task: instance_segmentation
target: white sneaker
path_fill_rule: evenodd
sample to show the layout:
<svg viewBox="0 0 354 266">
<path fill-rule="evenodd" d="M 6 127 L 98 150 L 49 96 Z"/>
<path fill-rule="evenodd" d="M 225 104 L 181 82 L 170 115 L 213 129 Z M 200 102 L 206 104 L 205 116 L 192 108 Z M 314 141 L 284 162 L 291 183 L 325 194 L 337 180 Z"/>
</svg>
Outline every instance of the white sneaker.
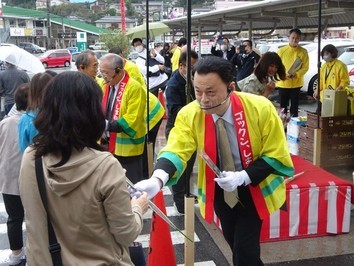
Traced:
<svg viewBox="0 0 354 266">
<path fill-rule="evenodd" d="M 19 255 L 16 255 L 10 254 L 9 259 L 9 266 L 17 266 L 26 265 L 26 256 L 24 247 Z"/>
</svg>

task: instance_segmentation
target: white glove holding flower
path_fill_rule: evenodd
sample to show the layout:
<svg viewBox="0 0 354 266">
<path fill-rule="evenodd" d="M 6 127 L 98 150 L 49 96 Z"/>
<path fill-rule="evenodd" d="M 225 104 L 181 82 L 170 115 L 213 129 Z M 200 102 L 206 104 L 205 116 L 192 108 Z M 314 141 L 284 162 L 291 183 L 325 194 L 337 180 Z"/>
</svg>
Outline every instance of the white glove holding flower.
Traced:
<svg viewBox="0 0 354 266">
<path fill-rule="evenodd" d="M 169 178 L 168 174 L 164 171 L 160 169 L 156 169 L 153 173 L 151 178 L 147 179 L 138 182 L 133 186 L 139 191 L 148 193 L 149 199 L 152 199 L 161 189 L 166 183 L 167 182 Z"/>
<path fill-rule="evenodd" d="M 223 171 L 222 173 L 224 177 L 220 178 L 216 178 L 214 179 L 223 190 L 230 192 L 234 191 L 237 187 L 243 185 L 247 185 L 251 183 L 251 181 L 248 175 L 245 170 L 241 170 L 243 171 L 232 172 L 234 171 Z"/>
<path fill-rule="evenodd" d="M 161 187 L 161 181 L 159 181 L 159 179 L 154 177 L 150 177 L 152 178 L 146 179 L 138 182 L 133 186 L 139 191 L 143 191 L 147 193 L 149 197 L 149 199 L 151 199 L 160 191 Z"/>
</svg>

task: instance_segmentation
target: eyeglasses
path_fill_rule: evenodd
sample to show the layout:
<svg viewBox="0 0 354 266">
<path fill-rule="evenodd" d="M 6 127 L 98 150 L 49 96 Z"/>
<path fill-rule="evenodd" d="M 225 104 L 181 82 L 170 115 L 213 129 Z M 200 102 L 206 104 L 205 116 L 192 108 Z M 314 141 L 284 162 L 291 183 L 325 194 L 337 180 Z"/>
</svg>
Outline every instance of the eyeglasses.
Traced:
<svg viewBox="0 0 354 266">
<path fill-rule="evenodd" d="M 102 77 L 106 77 L 109 76 L 109 72 L 105 71 L 103 71 L 100 69 L 99 71 L 102 76 Z"/>
</svg>

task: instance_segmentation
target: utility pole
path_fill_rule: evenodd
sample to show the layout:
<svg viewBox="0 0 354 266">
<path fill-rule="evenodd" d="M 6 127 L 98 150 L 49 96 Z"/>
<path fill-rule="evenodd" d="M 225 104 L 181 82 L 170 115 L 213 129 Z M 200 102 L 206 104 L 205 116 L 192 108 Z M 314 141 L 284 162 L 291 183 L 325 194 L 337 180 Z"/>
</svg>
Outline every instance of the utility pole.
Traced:
<svg viewBox="0 0 354 266">
<path fill-rule="evenodd" d="M 124 0 L 120 0 L 121 17 L 121 21 L 122 29 L 123 32 L 126 32 L 126 19 L 125 6 L 125 2 Z"/>
<path fill-rule="evenodd" d="M 47 49 L 51 49 L 51 30 L 50 13 L 50 0 L 47 0 Z"/>
</svg>

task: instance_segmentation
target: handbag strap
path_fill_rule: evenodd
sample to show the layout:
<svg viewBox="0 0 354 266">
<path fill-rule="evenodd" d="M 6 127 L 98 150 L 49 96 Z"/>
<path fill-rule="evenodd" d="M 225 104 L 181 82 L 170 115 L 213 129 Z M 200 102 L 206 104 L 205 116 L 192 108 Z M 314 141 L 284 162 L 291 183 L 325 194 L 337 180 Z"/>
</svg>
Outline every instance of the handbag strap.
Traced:
<svg viewBox="0 0 354 266">
<path fill-rule="evenodd" d="M 57 238 L 51 222 L 50 219 L 48 209 L 48 203 L 46 193 L 46 188 L 44 178 L 42 162 L 42 159 L 43 158 L 39 157 L 35 159 L 35 169 L 37 182 L 40 195 L 42 202 L 47 214 L 47 219 L 49 242 L 49 250 L 52 258 L 53 266 L 61 266 L 63 265 L 61 257 L 61 247 L 57 240 Z"/>
</svg>

